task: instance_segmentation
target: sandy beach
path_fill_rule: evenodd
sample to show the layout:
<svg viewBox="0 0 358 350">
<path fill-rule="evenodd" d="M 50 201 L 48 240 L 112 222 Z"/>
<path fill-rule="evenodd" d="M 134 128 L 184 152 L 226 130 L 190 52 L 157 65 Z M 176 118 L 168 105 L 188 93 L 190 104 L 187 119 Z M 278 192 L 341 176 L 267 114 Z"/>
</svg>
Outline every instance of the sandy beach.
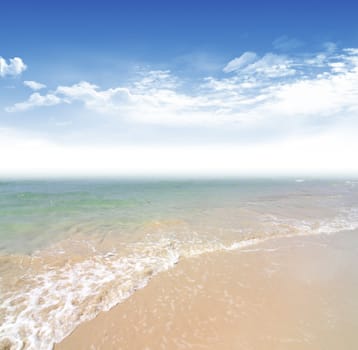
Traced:
<svg viewBox="0 0 358 350">
<path fill-rule="evenodd" d="M 92 181 L 18 182 L 4 184 L 0 189 L 3 215 L 0 220 L 0 349 L 22 350 L 85 349 L 340 349 L 344 340 L 344 349 L 358 349 L 355 331 L 358 325 L 358 275 L 355 269 L 358 262 L 358 189 L 355 183 L 341 180 L 319 181 L 265 180 L 174 182 L 130 182 L 90 180 Z"/>
<path fill-rule="evenodd" d="M 173 269 L 159 274 L 153 278 L 146 287 L 135 292 L 129 299 L 106 312 L 100 313 L 96 318 L 77 327 L 73 333 L 55 346 L 55 350 L 68 349 L 348 349 L 358 349 L 358 338 L 356 332 L 358 325 L 358 275 L 356 269 L 358 261 L 358 231 L 352 231 L 328 235 L 305 236 L 275 239 L 241 250 L 211 253 L 180 261 Z"/>
</svg>

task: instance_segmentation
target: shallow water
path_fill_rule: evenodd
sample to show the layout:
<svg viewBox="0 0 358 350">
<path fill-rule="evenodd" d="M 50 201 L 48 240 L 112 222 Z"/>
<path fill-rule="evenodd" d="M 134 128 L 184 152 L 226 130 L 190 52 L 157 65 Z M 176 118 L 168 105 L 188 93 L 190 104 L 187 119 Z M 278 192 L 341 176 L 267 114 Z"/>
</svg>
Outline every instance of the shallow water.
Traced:
<svg viewBox="0 0 358 350">
<path fill-rule="evenodd" d="M 220 181 L 150 181 L 144 182 L 101 180 L 0 182 L 0 340 L 3 347 L 11 344 L 13 349 L 51 349 L 54 342 L 62 339 L 80 323 L 126 299 L 137 289 L 145 286 L 152 276 L 175 265 L 180 260 L 212 251 L 237 249 L 272 237 L 283 236 L 330 233 L 358 228 L 358 182 L 346 180 L 246 180 L 240 179 Z"/>
</svg>

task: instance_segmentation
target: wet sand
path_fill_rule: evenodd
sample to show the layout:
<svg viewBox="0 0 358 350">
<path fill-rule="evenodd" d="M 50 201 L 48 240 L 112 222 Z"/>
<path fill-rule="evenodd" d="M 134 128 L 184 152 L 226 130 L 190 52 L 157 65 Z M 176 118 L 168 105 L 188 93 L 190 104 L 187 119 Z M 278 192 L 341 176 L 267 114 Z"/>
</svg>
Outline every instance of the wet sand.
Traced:
<svg viewBox="0 0 358 350">
<path fill-rule="evenodd" d="M 337 234 L 275 239 L 242 250 L 212 253 L 180 261 L 175 267 L 154 277 L 145 288 L 139 290 L 127 300 L 107 312 L 100 313 L 94 320 L 81 324 L 72 334 L 56 345 L 55 349 L 247 349 L 358 349 L 358 271 L 358 231 Z"/>
</svg>

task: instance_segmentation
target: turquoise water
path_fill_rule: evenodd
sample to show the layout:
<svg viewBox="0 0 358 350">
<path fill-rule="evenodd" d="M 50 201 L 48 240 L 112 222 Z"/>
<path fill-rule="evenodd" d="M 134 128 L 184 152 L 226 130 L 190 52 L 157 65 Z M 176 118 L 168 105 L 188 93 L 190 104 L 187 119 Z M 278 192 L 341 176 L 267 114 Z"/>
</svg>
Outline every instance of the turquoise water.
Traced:
<svg viewBox="0 0 358 350">
<path fill-rule="evenodd" d="M 239 249 L 274 237 L 298 235 L 329 234 L 346 230 L 355 230 L 358 226 L 358 182 L 353 180 L 265 179 L 233 179 L 229 180 L 163 181 L 86 180 L 16 181 L 0 182 L 0 344 L 11 344 L 13 349 L 51 349 L 54 342 L 59 341 L 81 323 L 96 316 L 101 310 L 106 310 L 129 297 L 136 289 L 144 287 L 154 275 L 172 267 L 181 260 L 216 251 Z"/>
<path fill-rule="evenodd" d="M 1 251 L 30 253 L 44 245 L 66 237 L 72 226 L 90 222 L 94 224 L 93 230 L 87 230 L 89 234 L 94 230 L 105 230 L 114 227 L 120 230 L 129 230 L 150 220 L 158 220 L 171 216 L 176 218 L 189 217 L 195 212 L 210 207 L 240 204 L 249 193 L 258 195 L 268 189 L 260 181 L 243 183 L 233 182 L 151 182 L 143 183 L 139 182 L 107 181 L 91 180 L 93 181 L 36 181 L 0 183 L 0 225 Z"/>
<path fill-rule="evenodd" d="M 331 202 L 324 203 L 326 207 L 335 209 L 349 205 L 354 198 L 347 191 L 353 190 L 343 181 L 315 181 L 297 182 L 292 179 L 282 180 L 246 180 L 201 181 L 159 181 L 141 182 L 100 180 L 0 182 L 0 252 L 8 252 L 31 253 L 37 249 L 67 237 L 72 234 L 71 228 L 80 225 L 87 225 L 87 234 L 114 229 L 119 233 L 133 230 L 140 225 L 153 220 L 160 220 L 168 218 L 186 220 L 194 222 L 199 218 L 205 220 L 211 219 L 209 210 L 219 208 L 243 208 L 254 202 L 260 210 L 266 202 L 269 211 L 284 201 L 286 195 L 301 201 L 305 193 Z M 290 203 L 293 210 L 300 204 Z M 337 193 L 336 202 L 332 201 L 332 196 Z M 343 195 L 347 198 L 337 198 Z"/>
</svg>

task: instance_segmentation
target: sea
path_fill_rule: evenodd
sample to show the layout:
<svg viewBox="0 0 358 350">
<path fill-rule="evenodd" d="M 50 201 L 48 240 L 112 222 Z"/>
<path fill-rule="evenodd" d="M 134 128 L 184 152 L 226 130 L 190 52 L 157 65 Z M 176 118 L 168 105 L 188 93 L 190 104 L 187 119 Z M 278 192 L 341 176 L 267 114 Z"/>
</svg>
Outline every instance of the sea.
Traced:
<svg viewBox="0 0 358 350">
<path fill-rule="evenodd" d="M 171 268 L 185 259 L 193 259 L 212 252 L 239 250 L 266 240 L 289 236 L 333 234 L 358 228 L 358 181 L 353 179 L 271 178 L 261 179 L 230 178 L 213 180 L 205 179 L 186 180 L 162 179 L 98 179 L 0 180 L 0 349 L 52 349 L 55 342 L 59 342 L 82 323 L 126 300 L 137 290 L 146 286 L 153 276 Z"/>
</svg>

